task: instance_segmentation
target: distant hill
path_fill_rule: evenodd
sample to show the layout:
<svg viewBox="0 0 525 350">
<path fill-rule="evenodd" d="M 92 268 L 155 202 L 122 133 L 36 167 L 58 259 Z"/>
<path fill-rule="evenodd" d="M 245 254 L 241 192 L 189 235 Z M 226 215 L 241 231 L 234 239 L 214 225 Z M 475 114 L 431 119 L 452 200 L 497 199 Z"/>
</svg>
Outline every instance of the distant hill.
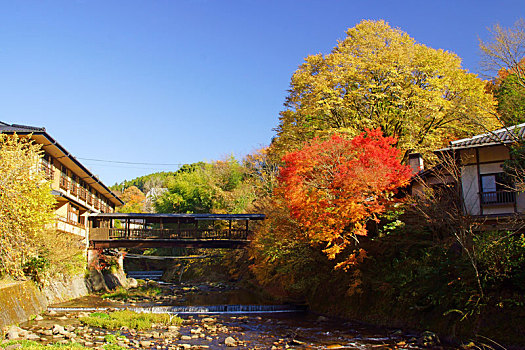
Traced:
<svg viewBox="0 0 525 350">
<path fill-rule="evenodd" d="M 146 175 L 141 176 L 130 180 L 125 180 L 120 183 L 116 183 L 112 186 L 109 186 L 111 190 L 122 192 L 131 186 L 135 186 L 145 193 L 152 188 L 159 187 L 157 188 L 167 187 L 166 185 L 168 179 L 182 172 L 189 172 L 194 170 L 199 167 L 202 167 L 206 164 L 203 162 L 196 163 L 190 164 L 185 164 L 176 171 L 172 172 L 158 172 Z"/>
</svg>

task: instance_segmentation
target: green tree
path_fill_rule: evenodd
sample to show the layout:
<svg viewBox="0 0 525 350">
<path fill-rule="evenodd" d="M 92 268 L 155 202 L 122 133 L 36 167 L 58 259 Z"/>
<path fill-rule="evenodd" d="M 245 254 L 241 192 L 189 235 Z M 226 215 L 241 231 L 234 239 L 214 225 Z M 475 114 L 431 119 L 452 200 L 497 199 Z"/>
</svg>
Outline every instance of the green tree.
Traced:
<svg viewBox="0 0 525 350">
<path fill-rule="evenodd" d="M 154 205 L 157 212 L 202 213 L 240 213 L 245 212 L 248 206 L 254 199 L 254 192 L 245 168 L 235 158 L 231 157 L 225 160 L 208 163 L 198 163 L 194 165 L 183 166 L 184 171 L 179 172 L 168 180 L 168 191 L 159 197 Z"/>
<path fill-rule="evenodd" d="M 505 126 L 512 126 L 525 122 L 525 88 L 519 82 L 519 77 L 515 74 L 509 74 L 497 84 L 494 90 L 494 95 L 498 101 L 497 110 L 502 122 Z"/>
<path fill-rule="evenodd" d="M 292 77 L 290 92 L 285 103 L 286 109 L 281 113 L 278 134 L 272 145 L 273 150 L 281 155 L 300 146 L 307 140 L 315 136 L 324 137 L 335 132 L 346 133 L 355 136 L 366 128 L 371 129 L 381 128 L 385 136 L 394 136 L 398 141 L 397 147 L 407 154 L 411 151 L 423 152 L 434 149 L 453 139 L 475 134 L 495 127 L 496 121 L 493 116 L 494 104 L 493 97 L 485 92 L 484 82 L 461 67 L 461 58 L 447 51 L 433 49 L 418 43 L 406 33 L 390 26 L 385 21 L 363 21 L 347 31 L 347 36 L 327 55 L 320 54 L 308 56 Z"/>
<path fill-rule="evenodd" d="M 10 275 L 16 278 L 23 276 L 23 265 L 38 256 L 39 238 L 46 230 L 46 226 L 51 223 L 55 201 L 44 173 L 39 169 L 39 161 L 42 155 L 40 145 L 34 144 L 29 138 L 0 134 L 0 275 Z"/>
</svg>

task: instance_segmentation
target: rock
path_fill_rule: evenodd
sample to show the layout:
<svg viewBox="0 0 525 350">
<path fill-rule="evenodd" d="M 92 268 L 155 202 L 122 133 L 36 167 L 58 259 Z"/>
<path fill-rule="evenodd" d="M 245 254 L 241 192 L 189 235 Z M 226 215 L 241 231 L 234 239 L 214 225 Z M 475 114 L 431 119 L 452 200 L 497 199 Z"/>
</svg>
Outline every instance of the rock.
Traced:
<svg viewBox="0 0 525 350">
<path fill-rule="evenodd" d="M 153 343 L 150 341 L 143 340 L 139 342 L 140 346 L 140 347 L 147 348 L 151 347 Z"/>
<path fill-rule="evenodd" d="M 210 317 L 206 317 L 202 319 L 202 322 L 205 323 L 215 323 L 217 320 L 214 318 Z"/>
<path fill-rule="evenodd" d="M 68 332 L 66 332 L 63 326 L 56 324 L 54 324 L 52 330 L 53 334 L 58 335 L 56 334 L 61 334 L 63 335 Z"/>
<path fill-rule="evenodd" d="M 237 341 L 232 337 L 230 336 L 225 339 L 224 344 L 229 347 L 236 347 L 237 345 Z"/>
<path fill-rule="evenodd" d="M 37 315 L 34 319 L 36 321 L 40 321 L 44 319 L 41 315 Z"/>
<path fill-rule="evenodd" d="M 24 336 L 24 338 L 27 340 L 31 340 L 33 341 L 40 340 L 40 337 L 37 335 L 33 333 L 29 333 Z"/>
<path fill-rule="evenodd" d="M 51 310 L 46 313 L 49 315 L 55 315 L 58 313 L 53 310 Z"/>
<path fill-rule="evenodd" d="M 152 338 L 157 339 L 162 338 L 162 335 L 158 332 L 152 332 L 151 335 Z"/>
<path fill-rule="evenodd" d="M 67 332 L 65 335 L 65 337 L 69 339 L 73 339 L 73 338 L 77 337 L 77 334 L 72 332 Z"/>
<path fill-rule="evenodd" d="M 191 349 L 191 345 L 189 344 L 179 344 L 179 348 L 187 349 Z"/>
<path fill-rule="evenodd" d="M 10 327 L 7 332 L 6 338 L 10 340 L 20 338 L 25 331 L 21 328 L 13 325 L 13 326 Z"/>
<path fill-rule="evenodd" d="M 186 335 L 182 335 L 180 339 L 183 340 L 190 340 L 193 338 L 190 336 Z"/>
<path fill-rule="evenodd" d="M 134 288 L 138 287 L 138 281 L 136 279 L 132 278 L 127 278 L 128 289 L 129 288 Z"/>
<path fill-rule="evenodd" d="M 319 316 L 317 319 L 318 322 L 325 322 L 329 320 L 327 317 L 323 316 Z"/>
<path fill-rule="evenodd" d="M 418 340 L 418 343 L 426 347 L 431 347 L 440 344 L 440 341 L 438 336 L 434 333 L 429 331 L 425 331 Z"/>
</svg>

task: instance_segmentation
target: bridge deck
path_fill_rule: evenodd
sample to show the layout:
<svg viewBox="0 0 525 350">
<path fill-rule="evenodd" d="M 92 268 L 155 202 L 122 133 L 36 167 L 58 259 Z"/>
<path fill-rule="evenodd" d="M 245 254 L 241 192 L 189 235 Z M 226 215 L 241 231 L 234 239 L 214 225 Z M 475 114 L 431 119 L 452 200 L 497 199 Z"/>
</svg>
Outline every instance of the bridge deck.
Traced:
<svg viewBox="0 0 525 350">
<path fill-rule="evenodd" d="M 249 222 L 253 220 L 262 220 L 266 217 L 262 214 L 162 214 L 128 213 L 101 213 L 89 215 L 89 240 L 91 248 L 140 248 L 163 247 L 188 247 L 211 248 L 238 248 L 247 244 L 251 233 Z"/>
</svg>

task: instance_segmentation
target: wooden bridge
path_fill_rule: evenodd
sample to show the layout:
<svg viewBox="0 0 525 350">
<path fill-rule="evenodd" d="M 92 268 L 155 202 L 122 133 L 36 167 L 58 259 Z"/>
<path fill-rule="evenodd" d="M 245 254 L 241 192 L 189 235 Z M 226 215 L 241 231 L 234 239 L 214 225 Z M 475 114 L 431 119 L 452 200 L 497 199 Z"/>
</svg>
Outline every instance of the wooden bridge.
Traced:
<svg viewBox="0 0 525 350">
<path fill-rule="evenodd" d="M 238 248 L 248 244 L 251 231 L 249 221 L 265 219 L 265 214 L 160 214 L 138 213 L 97 213 L 89 216 L 89 245 L 90 249 L 107 248 L 147 248 L 170 247 L 219 248 Z"/>
</svg>

